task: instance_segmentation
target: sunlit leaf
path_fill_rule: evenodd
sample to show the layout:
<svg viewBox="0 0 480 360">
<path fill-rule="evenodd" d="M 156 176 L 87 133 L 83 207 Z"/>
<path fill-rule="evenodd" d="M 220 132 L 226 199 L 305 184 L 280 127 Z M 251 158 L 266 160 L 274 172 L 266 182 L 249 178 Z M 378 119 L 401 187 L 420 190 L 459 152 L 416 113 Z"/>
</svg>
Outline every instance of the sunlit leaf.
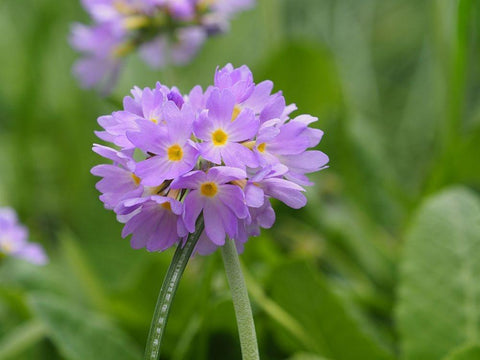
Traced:
<svg viewBox="0 0 480 360">
<path fill-rule="evenodd" d="M 401 268 L 400 287 L 398 298 L 397 320 L 401 337 L 401 348 L 404 359 L 413 359 L 432 360 L 441 358 L 454 348 L 468 341 L 478 341 L 480 336 L 480 283 L 478 279 L 480 275 L 480 202 L 474 194 L 462 188 L 453 188 L 429 199 L 421 208 L 415 217 L 407 235 Z"/>
</svg>

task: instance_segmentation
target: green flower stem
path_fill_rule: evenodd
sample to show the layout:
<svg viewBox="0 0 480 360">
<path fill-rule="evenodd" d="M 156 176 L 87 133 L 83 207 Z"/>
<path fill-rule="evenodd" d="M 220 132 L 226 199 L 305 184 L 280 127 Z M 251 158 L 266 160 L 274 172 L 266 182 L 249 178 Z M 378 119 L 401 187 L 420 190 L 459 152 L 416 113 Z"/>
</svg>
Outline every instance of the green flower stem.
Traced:
<svg viewBox="0 0 480 360">
<path fill-rule="evenodd" d="M 245 281 L 242 273 L 239 259 L 236 247 L 233 240 L 227 239 L 222 249 L 222 255 L 229 285 L 231 290 L 234 307 L 236 315 L 241 346 L 242 356 L 242 360 L 259 360 L 259 353 L 253 317 Z"/>
<path fill-rule="evenodd" d="M 169 314 L 171 305 L 179 284 L 181 278 L 197 242 L 204 228 L 203 218 L 200 217 L 196 225 L 196 229 L 194 233 L 190 234 L 184 246 L 179 245 L 177 248 L 162 285 L 158 298 L 147 341 L 144 360 L 155 360 L 159 359 L 161 347 L 161 343 Z"/>
</svg>

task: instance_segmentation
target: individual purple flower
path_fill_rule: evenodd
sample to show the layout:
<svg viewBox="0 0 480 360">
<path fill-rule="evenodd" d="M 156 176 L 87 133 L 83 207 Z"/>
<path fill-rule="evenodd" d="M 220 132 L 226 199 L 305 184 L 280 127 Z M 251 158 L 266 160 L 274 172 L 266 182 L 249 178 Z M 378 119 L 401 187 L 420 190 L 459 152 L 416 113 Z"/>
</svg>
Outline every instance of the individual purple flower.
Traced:
<svg viewBox="0 0 480 360">
<path fill-rule="evenodd" d="M 121 46 L 124 35 L 123 31 L 116 26 L 111 26 L 104 24 L 90 27 L 80 24 L 74 24 L 70 40 L 73 48 L 82 53 L 85 56 L 74 64 L 73 71 L 74 75 L 79 79 L 82 87 L 89 88 L 101 83 L 104 91 L 108 92 L 116 80 L 121 64 Z"/>
<path fill-rule="evenodd" d="M 183 65 L 187 64 L 198 51 L 205 41 L 206 37 L 205 31 L 200 27 L 189 27 L 176 30 L 174 37 L 164 34 L 157 36 L 154 40 L 144 43 L 139 49 L 140 56 L 145 62 L 153 68 L 161 68 L 169 64 Z"/>
<path fill-rule="evenodd" d="M 145 120 L 137 120 L 138 131 L 128 133 L 127 135 L 130 141 L 138 148 L 151 155 L 149 158 L 137 164 L 135 172 L 142 180 L 142 184 L 150 186 L 157 186 L 162 184 L 166 180 L 171 180 L 180 176 L 193 169 L 196 163 L 199 154 L 197 149 L 194 144 L 190 139 L 192 131 L 195 115 L 188 105 L 179 109 L 173 102 L 169 101 L 163 107 L 162 118 L 166 125 L 161 126 Z"/>
<path fill-rule="evenodd" d="M 18 220 L 15 212 L 10 208 L 2 207 L 4 208 L 0 208 L 0 258 L 4 256 L 10 256 L 25 260 L 36 265 L 43 265 L 47 263 L 48 259 L 42 247 L 38 244 L 32 243 L 27 241 L 28 235 L 28 230 L 23 226 L 18 223 Z"/>
<path fill-rule="evenodd" d="M 279 164 L 275 166 L 268 166 L 255 173 L 255 175 L 251 176 L 244 189 L 247 205 L 251 207 L 257 208 L 262 206 L 265 199 L 265 195 L 271 197 L 278 199 L 290 207 L 298 209 L 306 205 L 307 200 L 303 193 L 305 189 L 293 182 L 284 179 L 283 177 L 288 171 L 288 167 Z"/>
<path fill-rule="evenodd" d="M 173 189 L 191 189 L 184 202 L 185 210 L 183 217 L 186 227 L 189 232 L 194 232 L 196 221 L 202 210 L 205 223 L 205 231 L 210 240 L 217 245 L 223 245 L 225 241 L 225 236 L 235 237 L 237 230 L 238 219 L 245 219 L 248 215 L 248 211 L 246 206 L 244 194 L 238 186 L 229 183 L 235 180 L 245 179 L 246 175 L 241 169 L 226 167 L 213 167 L 206 172 L 200 171 L 195 171 L 181 177 L 173 181 L 172 186 Z"/>
<path fill-rule="evenodd" d="M 200 154 L 207 160 L 220 165 L 222 161 L 228 166 L 238 167 L 243 169 L 247 166 L 252 167 L 257 167 L 257 162 L 252 151 L 240 143 L 253 139 L 258 130 L 259 124 L 252 111 L 246 109 L 238 114 L 234 114 L 235 99 L 233 94 L 228 90 L 221 90 L 215 89 L 211 93 L 206 105 L 208 112 L 201 112 L 199 119 L 194 125 L 194 132 L 197 137 L 204 141 L 199 146 Z"/>
<path fill-rule="evenodd" d="M 102 177 L 103 179 L 96 183 L 96 187 L 102 194 L 99 199 L 105 204 L 105 208 L 109 209 L 113 209 L 118 205 L 120 201 L 126 198 L 136 197 L 142 195 L 144 190 L 140 183 L 141 180 L 134 173 L 135 167 L 135 163 L 132 157 L 125 151 L 120 151 L 107 147 L 95 144 L 92 150 L 107 159 L 112 160 L 114 164 L 103 164 L 95 166 L 91 171 L 93 175 Z"/>
<path fill-rule="evenodd" d="M 133 88 L 131 97 L 124 98 L 124 109 L 99 118 L 99 122 L 105 130 L 97 133 L 100 138 L 115 145 L 120 149 L 96 145 L 93 150 L 113 163 L 93 167 L 92 173 L 103 178 L 96 184 L 106 208 L 114 210 L 119 221 L 125 224 L 123 236 L 132 235 L 132 247 L 137 248 L 145 247 L 151 251 L 162 251 L 176 243 L 183 244 L 189 233 L 193 233 L 199 216 L 203 216 L 205 227 L 194 252 L 201 254 L 208 254 L 224 244 L 226 236 L 235 240 L 239 252 L 250 236 L 259 236 L 261 228 L 270 228 L 276 219 L 270 200 L 276 199 L 297 210 L 308 203 L 303 186 L 312 185 L 306 174 L 326 168 L 328 157 L 322 151 L 310 149 L 317 146 L 323 135 L 323 131 L 311 127 L 318 119 L 306 114 L 291 118 L 291 113 L 297 109 L 295 105 L 287 105 L 281 92 L 272 93 L 273 83 L 267 80 L 256 85 L 250 70 L 245 66 L 234 68 L 231 64 L 217 70 L 214 79 L 215 84 L 204 90 L 196 85 L 185 97 L 175 88 L 170 88 L 158 83 L 154 89 Z"/>
<path fill-rule="evenodd" d="M 253 5 L 253 1 L 239 0 L 134 0 L 83 0 L 82 4 L 93 20 L 93 24 L 89 26 L 78 24 L 73 25 L 70 40 L 71 46 L 82 54 L 82 58 L 74 64 L 73 71 L 84 88 L 99 87 L 106 93 L 110 92 L 117 79 L 124 57 L 137 50 L 144 61 L 153 68 L 161 68 L 170 64 L 181 65 L 188 63 L 200 49 L 207 37 L 227 30 L 227 25 L 233 14 L 246 9 Z"/>
<path fill-rule="evenodd" d="M 99 138 L 105 141 L 111 142 L 124 149 L 131 149 L 135 147 L 127 137 L 127 132 L 139 130 L 137 121 L 143 119 L 151 122 L 157 124 L 162 120 L 164 104 L 168 101 L 172 101 L 180 108 L 183 104 L 183 98 L 176 88 L 171 89 L 158 83 L 154 89 L 147 88 L 143 89 L 136 87 L 132 90 L 132 97 L 126 96 L 123 100 L 123 104 L 124 110 L 114 112 L 110 115 L 99 117 L 98 122 L 105 130 L 96 132 L 96 134 Z"/>
<path fill-rule="evenodd" d="M 162 251 L 167 249 L 177 242 L 180 236 L 179 233 L 184 236 L 186 232 L 181 216 L 183 209 L 183 204 L 173 198 L 155 195 L 150 196 L 134 198 L 123 201 L 117 210 L 121 215 L 122 212 L 131 214 L 126 222 L 122 234 L 122 238 L 132 234 L 131 243 L 132 248 L 139 249 L 144 247 L 149 251 Z"/>
</svg>

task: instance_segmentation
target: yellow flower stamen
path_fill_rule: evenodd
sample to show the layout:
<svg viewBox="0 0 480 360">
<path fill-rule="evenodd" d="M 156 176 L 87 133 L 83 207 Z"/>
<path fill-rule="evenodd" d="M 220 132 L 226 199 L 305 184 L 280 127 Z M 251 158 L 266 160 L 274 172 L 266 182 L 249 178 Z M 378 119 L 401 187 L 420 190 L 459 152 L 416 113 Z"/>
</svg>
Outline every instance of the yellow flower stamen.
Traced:
<svg viewBox="0 0 480 360">
<path fill-rule="evenodd" d="M 129 41 L 126 42 L 116 47 L 113 51 L 113 56 L 116 57 L 122 57 L 127 55 L 132 52 L 135 48 L 135 44 L 133 42 Z"/>
<path fill-rule="evenodd" d="M 134 14 L 135 12 L 134 8 L 130 6 L 123 0 L 116 0 L 118 1 L 114 1 L 113 4 L 114 8 L 120 13 L 124 15 Z"/>
<path fill-rule="evenodd" d="M 221 146 L 225 145 L 228 139 L 228 136 L 226 132 L 221 129 L 218 129 L 212 133 L 212 140 L 214 145 L 217 146 Z"/>
<path fill-rule="evenodd" d="M 262 153 L 265 152 L 266 143 L 262 143 L 257 146 L 258 151 Z"/>
<path fill-rule="evenodd" d="M 212 182 L 206 182 L 202 184 L 200 188 L 201 194 L 208 197 L 212 197 L 216 195 L 218 191 L 218 187 L 217 187 L 216 183 Z"/>
<path fill-rule="evenodd" d="M 12 252 L 13 248 L 13 247 L 12 243 L 8 241 L 5 241 L 0 244 L 0 249 L 2 253 L 8 254 Z"/>
<path fill-rule="evenodd" d="M 136 185 L 139 185 L 141 181 L 141 179 L 133 173 L 131 173 L 131 176 L 134 181 Z"/>
<path fill-rule="evenodd" d="M 247 183 L 247 180 L 246 179 L 243 179 L 239 180 L 235 180 L 231 181 L 231 184 L 238 186 L 243 189 L 244 189 Z"/>
<path fill-rule="evenodd" d="M 177 144 L 173 144 L 175 145 L 170 146 L 167 150 L 168 159 L 171 161 L 176 161 L 174 162 L 180 161 L 183 157 L 183 149 Z"/>
<path fill-rule="evenodd" d="M 134 15 L 128 17 L 123 20 L 123 24 L 125 28 L 133 30 L 142 28 L 148 26 L 150 22 L 149 18 L 145 16 L 139 15 Z"/>
<path fill-rule="evenodd" d="M 242 110 L 240 106 L 239 105 L 235 105 L 234 109 L 233 109 L 231 121 L 233 122 L 237 118 L 241 111 Z"/>
<path fill-rule="evenodd" d="M 161 207 L 169 211 L 171 211 L 171 206 L 170 202 L 169 203 L 168 201 L 163 203 L 162 202 Z"/>
<path fill-rule="evenodd" d="M 240 144 L 246 147 L 251 150 L 253 149 L 256 143 L 255 141 L 247 141 Z"/>
<path fill-rule="evenodd" d="M 197 4 L 197 8 L 201 11 L 206 11 L 217 1 L 215 0 L 200 0 Z"/>
</svg>

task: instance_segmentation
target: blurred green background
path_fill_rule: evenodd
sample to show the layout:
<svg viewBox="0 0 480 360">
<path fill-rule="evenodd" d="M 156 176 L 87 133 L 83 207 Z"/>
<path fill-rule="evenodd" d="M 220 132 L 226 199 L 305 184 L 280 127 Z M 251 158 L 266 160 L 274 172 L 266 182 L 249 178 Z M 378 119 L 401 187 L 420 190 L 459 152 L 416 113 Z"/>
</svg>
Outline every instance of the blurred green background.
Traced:
<svg viewBox="0 0 480 360">
<path fill-rule="evenodd" d="M 153 87 L 157 80 L 186 92 L 196 84 L 211 85 L 215 66 L 248 64 L 258 82 L 267 79 L 304 113 L 315 115 L 326 134 L 319 147 L 330 156 L 330 168 L 311 177 L 317 184 L 308 190 L 309 204 L 298 212 L 276 202 L 277 225 L 249 241 L 242 257 L 253 307 L 262 359 L 330 360 L 409 359 L 480 359 L 480 266 L 480 3 L 472 0 L 258 0 L 257 6 L 234 19 L 230 33 L 209 40 L 196 59 L 189 66 L 155 73 L 135 57 L 129 59 L 113 97 L 122 99 L 133 85 Z M 97 117 L 117 109 L 93 91 L 80 90 L 69 69 L 77 56 L 67 43 L 71 22 L 89 20 L 77 0 L 0 0 L 0 206 L 13 206 L 31 232 L 31 239 L 45 245 L 52 262 L 42 269 L 11 259 L 0 265 L 0 359 L 68 359 L 79 360 L 140 359 L 160 285 L 173 252 L 154 254 L 131 249 L 112 213 L 104 210 L 94 187 L 96 180 L 88 170 L 102 160 L 91 151 Z M 241 359 L 233 308 L 219 253 L 191 260 L 174 303 L 164 342 L 163 359 Z"/>
</svg>

